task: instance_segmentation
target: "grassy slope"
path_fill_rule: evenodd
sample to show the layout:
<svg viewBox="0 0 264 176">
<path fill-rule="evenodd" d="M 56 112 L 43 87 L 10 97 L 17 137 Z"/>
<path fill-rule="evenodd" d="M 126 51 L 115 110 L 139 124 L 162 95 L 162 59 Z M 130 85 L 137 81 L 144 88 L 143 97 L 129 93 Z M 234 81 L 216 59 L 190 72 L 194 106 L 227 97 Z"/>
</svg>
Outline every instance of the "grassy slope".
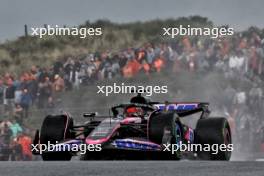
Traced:
<svg viewBox="0 0 264 176">
<path fill-rule="evenodd" d="M 131 46 L 136 47 L 141 45 L 146 42 L 164 41 L 164 38 L 161 38 L 163 32 L 161 27 L 175 27 L 181 25 L 193 24 L 191 26 L 212 26 L 212 23 L 206 18 L 194 16 L 193 17 L 162 20 L 155 20 L 144 22 L 138 22 L 123 24 L 112 23 L 106 20 L 101 20 L 91 23 L 88 21 L 79 27 L 102 27 L 103 35 L 99 37 L 88 37 L 84 39 L 81 39 L 77 36 L 47 36 L 41 39 L 37 37 L 21 37 L 13 41 L 8 41 L 0 45 L 0 65 L 1 67 L 0 74 L 9 71 L 15 72 L 18 74 L 27 69 L 34 64 L 42 66 L 50 66 L 55 59 L 71 55 L 75 56 L 84 55 L 90 52 L 110 50 L 117 51 Z"/>
</svg>

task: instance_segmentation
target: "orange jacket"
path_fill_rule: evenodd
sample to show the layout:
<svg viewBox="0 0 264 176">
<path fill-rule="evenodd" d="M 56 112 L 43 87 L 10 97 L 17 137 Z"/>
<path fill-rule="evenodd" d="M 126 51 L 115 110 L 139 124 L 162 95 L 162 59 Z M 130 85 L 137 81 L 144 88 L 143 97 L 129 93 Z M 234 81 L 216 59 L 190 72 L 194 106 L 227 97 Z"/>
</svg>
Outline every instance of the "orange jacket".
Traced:
<svg viewBox="0 0 264 176">
<path fill-rule="evenodd" d="M 156 68 L 157 72 L 160 72 L 162 67 L 164 66 L 164 60 L 161 58 L 157 58 L 154 62 L 154 67 Z"/>
<path fill-rule="evenodd" d="M 140 63 L 135 59 L 134 59 L 130 61 L 129 61 L 123 69 L 124 78 L 125 77 L 131 77 L 137 74 L 142 67 Z"/>
<path fill-rule="evenodd" d="M 17 143 L 21 145 L 22 149 L 23 156 L 24 155 L 26 155 L 32 157 L 31 147 L 32 141 L 30 137 L 28 136 L 22 136 L 18 138 L 18 142 Z"/>
<path fill-rule="evenodd" d="M 190 51 L 192 47 L 191 44 L 191 43 L 188 37 L 184 37 L 182 41 L 185 49 L 189 51 Z"/>
<path fill-rule="evenodd" d="M 144 63 L 143 66 L 143 70 L 144 68 L 145 73 L 149 74 L 150 68 L 150 67 L 148 63 Z"/>
</svg>

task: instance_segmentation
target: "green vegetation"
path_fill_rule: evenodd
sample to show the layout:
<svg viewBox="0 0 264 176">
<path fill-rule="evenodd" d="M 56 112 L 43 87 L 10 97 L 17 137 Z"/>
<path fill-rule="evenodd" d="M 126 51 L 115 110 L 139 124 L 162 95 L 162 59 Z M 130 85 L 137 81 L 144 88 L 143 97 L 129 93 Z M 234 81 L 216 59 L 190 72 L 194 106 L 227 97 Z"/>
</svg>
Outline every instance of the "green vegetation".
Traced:
<svg viewBox="0 0 264 176">
<path fill-rule="evenodd" d="M 89 37 L 82 39 L 77 36 L 46 36 L 41 39 L 37 37 L 27 36 L 29 37 L 21 37 L 13 41 L 8 41 L 0 45 L 0 65 L 1 67 L 0 74 L 9 71 L 14 72 L 18 74 L 28 69 L 31 65 L 50 66 L 52 62 L 58 58 L 61 59 L 68 55 L 77 56 L 84 55 L 91 52 L 110 50 L 117 51 L 124 48 L 132 46 L 134 47 L 139 46 L 146 42 L 155 42 L 165 40 L 161 38 L 163 32 L 161 27 L 176 27 L 180 25 L 186 26 L 190 24 L 195 27 L 208 26 L 208 27 L 213 26 L 213 23 L 206 18 L 195 16 L 190 16 L 192 17 L 174 19 L 160 20 L 160 19 L 144 22 L 137 22 L 121 24 L 111 22 L 107 20 L 99 20 L 92 23 L 88 21 L 78 27 L 102 27 L 103 35 L 99 37 Z"/>
</svg>

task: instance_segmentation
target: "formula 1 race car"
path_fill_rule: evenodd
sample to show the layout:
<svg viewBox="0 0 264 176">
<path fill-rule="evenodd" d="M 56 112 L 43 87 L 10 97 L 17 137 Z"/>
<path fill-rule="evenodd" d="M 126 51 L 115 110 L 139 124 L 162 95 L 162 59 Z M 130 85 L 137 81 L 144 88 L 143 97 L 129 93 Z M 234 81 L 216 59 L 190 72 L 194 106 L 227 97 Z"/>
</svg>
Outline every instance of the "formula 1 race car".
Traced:
<svg viewBox="0 0 264 176">
<path fill-rule="evenodd" d="M 227 119 L 222 117 L 208 117 L 210 112 L 208 108 L 209 103 L 191 103 L 169 102 L 162 103 L 158 102 L 151 102 L 139 94 L 132 98 L 129 103 L 116 105 L 111 108 L 108 116 L 97 116 L 96 113 L 84 113 L 83 116 L 91 119 L 83 125 L 74 126 L 73 118 L 67 113 L 59 115 L 49 115 L 44 120 L 41 129 L 37 130 L 34 141 L 35 150 L 32 154 L 41 154 L 43 160 L 69 160 L 75 155 L 80 155 L 81 160 L 114 159 L 166 159 L 180 159 L 186 156 L 197 159 L 218 160 L 229 160 L 231 156 L 231 150 L 222 150 L 215 152 L 209 149 L 212 147 L 223 145 L 227 146 L 232 145 L 231 136 L 231 131 Z M 182 122 L 182 118 L 198 113 L 201 112 L 200 116 L 195 129 L 193 129 Z M 95 150 L 99 145 L 101 150 L 88 151 L 80 154 L 80 147 L 76 150 L 68 150 L 63 146 L 67 145 L 71 147 L 75 145 L 79 146 L 84 145 L 95 145 Z M 203 147 L 207 144 L 207 150 L 199 149 L 188 151 L 179 150 L 179 145 L 188 145 L 195 144 Z M 54 144 L 56 150 L 40 151 L 40 144 Z"/>
</svg>

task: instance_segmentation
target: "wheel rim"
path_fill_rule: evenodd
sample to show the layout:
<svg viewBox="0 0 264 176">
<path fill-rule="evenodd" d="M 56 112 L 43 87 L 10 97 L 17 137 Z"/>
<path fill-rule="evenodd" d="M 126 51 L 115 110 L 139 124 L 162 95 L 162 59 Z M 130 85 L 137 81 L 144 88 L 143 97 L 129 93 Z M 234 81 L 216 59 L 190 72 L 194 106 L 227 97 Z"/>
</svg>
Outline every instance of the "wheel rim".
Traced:
<svg viewBox="0 0 264 176">
<path fill-rule="evenodd" d="M 231 138 L 229 130 L 226 128 L 225 127 L 224 136 L 224 141 L 225 145 L 227 145 L 231 143 Z"/>
<path fill-rule="evenodd" d="M 228 128 L 225 128 L 224 133 L 224 143 L 226 146 L 227 148 L 230 143 L 231 145 L 231 137 L 230 132 Z M 228 160 L 229 158 L 230 160 L 231 155 L 231 151 L 228 151 L 228 149 L 225 153 L 225 154 Z"/>
</svg>

